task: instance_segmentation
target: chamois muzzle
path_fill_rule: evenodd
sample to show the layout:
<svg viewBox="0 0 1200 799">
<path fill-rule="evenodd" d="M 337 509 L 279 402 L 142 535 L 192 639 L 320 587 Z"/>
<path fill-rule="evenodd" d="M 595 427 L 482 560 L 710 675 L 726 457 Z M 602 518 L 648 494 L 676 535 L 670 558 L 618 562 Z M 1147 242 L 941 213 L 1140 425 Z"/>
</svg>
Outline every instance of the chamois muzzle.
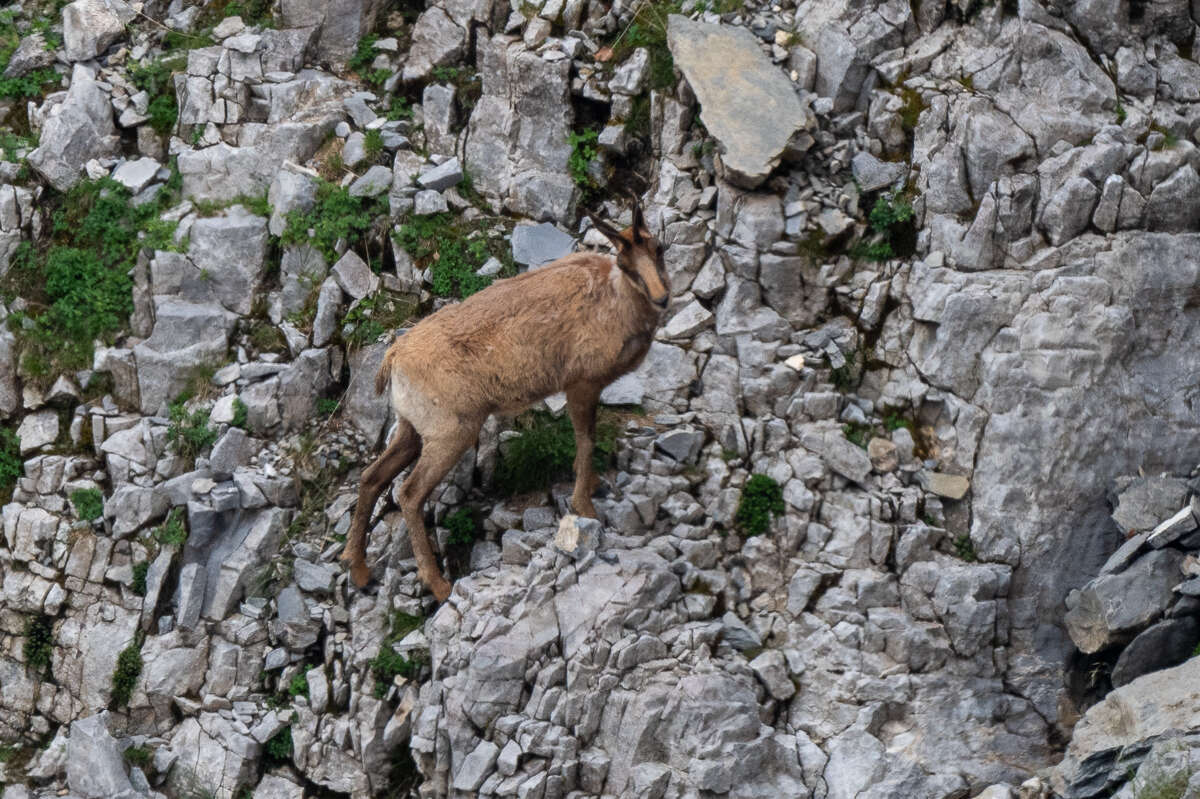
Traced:
<svg viewBox="0 0 1200 799">
<path fill-rule="evenodd" d="M 660 308 L 664 309 L 667 307 L 669 300 L 669 295 L 664 295 L 659 298 L 652 298 L 652 302 Z"/>
</svg>

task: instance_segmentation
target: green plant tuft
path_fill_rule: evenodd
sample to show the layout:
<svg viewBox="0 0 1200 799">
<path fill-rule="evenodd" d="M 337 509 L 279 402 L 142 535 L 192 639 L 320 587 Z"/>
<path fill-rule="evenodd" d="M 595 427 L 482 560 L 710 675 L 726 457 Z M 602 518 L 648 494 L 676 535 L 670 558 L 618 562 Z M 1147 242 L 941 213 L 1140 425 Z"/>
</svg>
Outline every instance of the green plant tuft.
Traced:
<svg viewBox="0 0 1200 799">
<path fill-rule="evenodd" d="M 103 495 L 98 489 L 93 488 L 89 489 L 79 489 L 72 492 L 70 496 L 70 500 L 79 518 L 86 521 L 92 521 L 99 518 L 103 515 Z"/>
<path fill-rule="evenodd" d="M 185 409 L 183 401 L 178 400 L 169 406 L 170 422 L 167 433 L 167 440 L 177 453 L 189 459 L 193 459 L 216 441 L 218 433 L 208 426 L 210 412 L 205 409 L 198 409 L 189 414 Z"/>
<path fill-rule="evenodd" d="M 19 436 L 12 430 L 5 427 L 0 427 L 0 499 L 7 499 L 11 494 L 12 489 L 23 470 L 23 461 L 20 454 Z"/>
<path fill-rule="evenodd" d="M 248 409 L 243 400 L 239 397 L 235 397 L 233 401 L 233 416 L 231 426 L 245 429 L 247 422 Z"/>
<path fill-rule="evenodd" d="M 414 679 L 418 676 L 423 663 L 421 658 L 415 657 L 411 660 L 395 652 L 388 643 L 384 643 L 376 656 L 370 663 L 370 668 L 375 679 L 374 694 L 378 699 L 386 695 L 388 689 L 393 683 L 396 676 L 403 676 L 410 679 Z"/>
<path fill-rule="evenodd" d="M 287 692 L 291 697 L 305 696 L 309 696 L 309 686 L 305 672 L 301 671 L 292 677 L 288 685 Z"/>
<path fill-rule="evenodd" d="M 26 620 L 24 631 L 25 641 L 23 647 L 23 654 L 27 666 L 40 673 L 44 673 L 49 669 L 53 645 L 52 621 L 48 616 L 41 615 L 31 617 Z"/>
<path fill-rule="evenodd" d="M 912 205 L 898 193 L 887 195 L 881 195 L 876 201 L 869 214 L 868 221 L 873 232 L 872 236 L 857 243 L 851 251 L 853 256 L 875 261 L 883 261 L 895 257 L 911 254 L 915 240 L 915 229 L 912 223 L 914 212 Z"/>
<path fill-rule="evenodd" d="M 735 514 L 735 522 L 747 537 L 756 536 L 768 531 L 772 518 L 784 513 L 785 508 L 782 496 L 782 488 L 776 480 L 765 474 L 755 474 L 750 477 L 743 488 L 738 508 Z"/>
<path fill-rule="evenodd" d="M 595 189 L 597 184 L 589 172 L 589 167 L 599 154 L 597 143 L 599 134 L 595 129 L 588 129 L 578 133 L 572 131 L 568 132 L 568 143 L 572 149 L 568 161 L 568 170 L 574 182 L 584 191 Z"/>
<path fill-rule="evenodd" d="M 335 246 L 343 239 L 351 249 L 357 247 L 371 226 L 376 216 L 387 213 L 387 199 L 351 197 L 347 188 L 322 181 L 318 188 L 316 203 L 309 212 L 292 211 L 287 214 L 287 226 L 281 238 L 282 244 L 309 243 L 321 252 L 331 264 L 340 257 Z"/>
<path fill-rule="evenodd" d="M 152 534 L 155 540 L 165 546 L 180 546 L 186 542 L 188 533 L 184 521 L 182 508 L 174 508 L 168 514 L 162 525 L 156 528 Z"/>
<path fill-rule="evenodd" d="M 485 288 L 493 282 L 494 277 L 477 275 L 476 272 L 490 256 L 497 257 L 504 265 L 499 276 L 515 274 L 510 248 L 506 247 L 502 239 L 491 237 L 485 231 L 486 223 L 464 223 L 447 213 L 410 217 L 394 235 L 395 240 L 414 260 L 420 268 L 430 267 L 432 271 L 432 290 L 436 296 L 465 298 Z"/>
<path fill-rule="evenodd" d="M 646 0 L 638 5 L 633 20 L 623 34 L 618 36 L 611 45 L 613 49 L 613 63 L 623 62 L 636 48 L 645 47 L 649 54 L 649 83 L 651 89 L 659 91 L 673 89 L 676 83 L 673 58 L 667 44 L 667 21 L 670 14 L 680 13 L 682 4 L 679 0 Z M 718 2 L 735 2 L 738 0 L 718 0 Z"/>
<path fill-rule="evenodd" d="M 453 545 L 470 545 L 474 543 L 477 532 L 477 524 L 473 511 L 468 508 L 460 508 L 444 518 L 442 524 L 449 532 L 447 543 Z"/>
<path fill-rule="evenodd" d="M 291 726 L 289 725 L 284 727 L 265 743 L 265 751 L 268 762 L 273 765 L 283 765 L 291 762 L 294 749 Z"/>
<path fill-rule="evenodd" d="M 150 764 L 153 758 L 153 751 L 147 747 L 137 746 L 131 746 L 123 751 L 124 759 L 133 766 L 144 769 Z"/>
<path fill-rule="evenodd" d="M 128 646 L 119 653 L 115 670 L 112 679 L 112 701 L 117 706 L 123 706 L 129 703 L 132 693 L 142 669 L 143 663 L 140 652 L 142 642 L 139 634 Z"/>
<path fill-rule="evenodd" d="M 953 540 L 953 545 L 957 556 L 961 559 L 967 562 L 978 562 L 978 557 L 971 539 L 968 534 L 962 534 Z"/>
<path fill-rule="evenodd" d="M 134 564 L 132 568 L 132 576 L 131 589 L 136 595 L 145 596 L 147 589 L 147 583 L 146 583 L 149 566 L 149 561 L 141 561 Z"/>
<path fill-rule="evenodd" d="M 338 400 L 329 398 L 318 398 L 316 402 L 316 410 L 319 415 L 327 417 L 336 412 L 340 404 Z"/>
<path fill-rule="evenodd" d="M 574 433 L 570 420 L 565 416 L 555 417 L 544 411 L 534 411 L 519 417 L 517 425 L 520 435 L 507 442 L 502 449 L 495 476 L 497 485 L 503 493 L 510 495 L 548 488 L 553 481 L 571 476 L 575 455 Z M 608 467 L 614 454 L 617 430 L 615 424 L 603 422 L 597 424 L 593 463 L 598 472 Z"/>
<path fill-rule="evenodd" d="M 872 429 L 870 425 L 855 423 L 847 423 L 842 426 L 842 430 L 845 437 L 849 441 L 859 447 L 865 449 L 867 445 Z"/>
</svg>

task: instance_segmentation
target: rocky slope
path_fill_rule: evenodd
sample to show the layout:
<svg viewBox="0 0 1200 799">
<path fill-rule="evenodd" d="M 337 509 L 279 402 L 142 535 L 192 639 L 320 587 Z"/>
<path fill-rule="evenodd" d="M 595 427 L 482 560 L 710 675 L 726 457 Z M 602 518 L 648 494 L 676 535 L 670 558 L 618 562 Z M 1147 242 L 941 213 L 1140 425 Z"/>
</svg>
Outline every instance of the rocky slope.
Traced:
<svg viewBox="0 0 1200 799">
<path fill-rule="evenodd" d="M 1200 533 L 1200 73 L 1196 3 L 955 2 L 567 0 L 493 2 L 25 0 L 0 12 L 0 318 L 0 489 L 5 495 L 0 556 L 0 775 L 4 797 L 592 797 L 1184 797 L 1200 792 L 1200 730 L 1195 693 Z M 421 314 L 582 246 L 605 246 L 581 211 L 626 221 L 625 194 L 638 194 L 665 249 L 674 297 L 643 366 L 604 392 L 605 483 L 597 521 L 570 516 L 561 397 L 521 420 L 494 420 L 430 502 L 455 594 L 439 608 L 418 581 L 404 525 L 390 495 L 381 500 L 368 551 L 375 585 L 355 591 L 337 561 L 362 469 L 389 431 L 389 412 L 370 384 L 389 339 Z"/>
</svg>

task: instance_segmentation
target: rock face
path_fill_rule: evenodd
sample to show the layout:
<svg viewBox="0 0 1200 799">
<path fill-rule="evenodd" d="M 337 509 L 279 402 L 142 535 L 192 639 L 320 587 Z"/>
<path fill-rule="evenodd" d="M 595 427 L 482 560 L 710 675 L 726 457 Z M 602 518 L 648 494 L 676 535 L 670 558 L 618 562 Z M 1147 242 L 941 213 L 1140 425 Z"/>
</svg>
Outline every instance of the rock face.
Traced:
<svg viewBox="0 0 1200 799">
<path fill-rule="evenodd" d="M 722 146 L 720 161 L 730 182 L 752 189 L 761 184 L 776 166 L 793 135 L 811 125 L 810 114 L 802 104 L 784 75 L 764 58 L 755 39 L 748 31 L 730 27 L 698 23 L 676 13 L 668 19 L 668 40 L 675 63 L 696 94 L 704 124 Z"/>
<path fill-rule="evenodd" d="M 76 184 L 81 177 L 83 165 L 90 159 L 111 155 L 115 152 L 118 143 L 111 104 L 108 97 L 96 82 L 92 73 L 82 66 L 76 66 L 72 76 L 71 87 L 62 103 L 44 124 L 39 145 L 29 156 L 29 162 L 56 190 L 66 191 Z"/>
</svg>

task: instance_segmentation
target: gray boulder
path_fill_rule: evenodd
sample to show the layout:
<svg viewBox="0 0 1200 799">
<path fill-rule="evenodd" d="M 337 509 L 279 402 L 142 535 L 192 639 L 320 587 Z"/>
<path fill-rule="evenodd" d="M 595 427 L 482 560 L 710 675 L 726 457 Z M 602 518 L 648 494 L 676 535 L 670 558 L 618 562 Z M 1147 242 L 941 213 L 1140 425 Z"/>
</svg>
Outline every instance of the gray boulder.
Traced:
<svg viewBox="0 0 1200 799">
<path fill-rule="evenodd" d="M 28 163 L 56 189 L 65 193 L 79 181 L 84 166 L 90 159 L 106 157 L 117 153 L 119 142 L 113 120 L 113 110 L 109 97 L 86 68 L 77 65 L 72 75 L 71 86 L 63 102 L 45 122 L 39 140 L 39 146 L 28 155 Z"/>
<path fill-rule="evenodd" d="M 1186 164 L 1178 169 L 1166 180 L 1154 187 L 1148 199 L 1145 212 L 1147 225 L 1150 229 L 1169 232 L 1180 232 L 1200 229 L 1200 177 L 1191 164 Z"/>
<path fill-rule="evenodd" d="M 197 268 L 208 275 L 215 295 L 226 309 L 239 315 L 250 313 L 254 295 L 265 273 L 265 258 L 268 239 L 267 220 L 250 213 L 240 206 L 234 206 L 223 216 L 196 220 L 191 229 L 188 256 Z"/>
<path fill-rule="evenodd" d="M 125 25 L 137 15 L 123 0 L 75 0 L 63 8 L 63 40 L 65 56 L 71 62 L 88 60 L 102 53 L 125 33 Z"/>
<path fill-rule="evenodd" d="M 83 799 L 141 799 L 141 794 L 134 789 L 126 772 L 121 750 L 107 728 L 107 713 L 103 712 L 72 723 L 68 742 L 67 783 L 71 791 Z"/>
<path fill-rule="evenodd" d="M 545 222 L 537 225 L 517 225 L 512 232 L 512 248 L 513 260 L 517 263 L 527 265 L 531 268 L 536 268 L 571 253 L 574 249 L 575 243 L 574 238 L 558 229 L 555 225 Z"/>
<path fill-rule="evenodd" d="M 22 37 L 17 48 L 11 55 L 8 64 L 3 71 L 2 78 L 14 78 L 21 77 L 35 70 L 50 67 L 55 61 L 54 50 L 47 47 L 47 41 L 44 35 L 38 31 Z"/>
<path fill-rule="evenodd" d="M 420 81 L 429 78 L 433 68 L 455 62 L 462 56 L 467 40 L 466 31 L 453 20 L 441 7 L 431 6 L 419 16 L 412 30 L 412 43 L 403 71 L 403 81 L 408 82 Z"/>
<path fill-rule="evenodd" d="M 744 28 L 695 22 L 679 14 L 668 17 L 668 43 L 676 66 L 684 75 L 700 103 L 702 120 L 706 128 L 721 143 L 720 163 L 727 179 L 747 188 L 759 186 L 778 164 L 793 134 L 813 124 L 810 115 L 783 73 L 764 56 L 754 35 Z"/>
<path fill-rule="evenodd" d="M 1187 503 L 1191 488 L 1185 479 L 1166 476 L 1127 478 L 1119 482 L 1120 487 L 1116 509 L 1112 512 L 1112 518 L 1122 532 L 1138 532 L 1150 530 L 1169 518 Z"/>
<path fill-rule="evenodd" d="M 1120 687 L 1143 675 L 1179 664 L 1191 657 L 1197 641 L 1200 637 L 1200 622 L 1195 617 L 1187 616 L 1178 618 L 1166 619 L 1141 632 L 1123 650 L 1112 670 L 1111 680 L 1114 687 Z"/>
<path fill-rule="evenodd" d="M 1165 549 L 1152 551 L 1136 561 L 1123 572 L 1099 577 L 1069 598 L 1065 622 L 1072 639 L 1080 650 L 1086 653 L 1094 653 L 1113 643 L 1129 638 L 1164 613 L 1172 600 L 1171 590 L 1183 578 L 1178 568 L 1183 556 L 1179 551 Z"/>
</svg>

